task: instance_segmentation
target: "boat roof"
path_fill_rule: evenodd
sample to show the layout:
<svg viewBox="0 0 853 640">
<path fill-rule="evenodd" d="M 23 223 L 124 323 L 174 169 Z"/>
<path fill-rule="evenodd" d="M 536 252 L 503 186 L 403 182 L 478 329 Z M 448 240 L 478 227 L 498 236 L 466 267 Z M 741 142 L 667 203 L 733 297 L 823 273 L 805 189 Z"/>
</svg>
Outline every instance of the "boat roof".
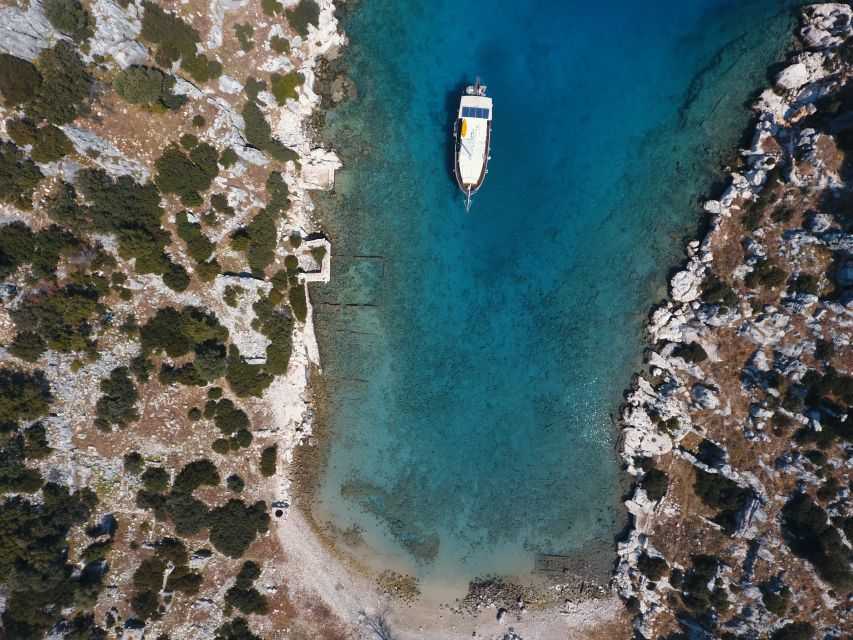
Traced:
<svg viewBox="0 0 853 640">
<path fill-rule="evenodd" d="M 492 120 L 492 98 L 484 96 L 475 96 L 463 95 L 460 101 L 460 106 L 458 116 L 460 118 L 482 118 L 488 120 Z"/>
</svg>

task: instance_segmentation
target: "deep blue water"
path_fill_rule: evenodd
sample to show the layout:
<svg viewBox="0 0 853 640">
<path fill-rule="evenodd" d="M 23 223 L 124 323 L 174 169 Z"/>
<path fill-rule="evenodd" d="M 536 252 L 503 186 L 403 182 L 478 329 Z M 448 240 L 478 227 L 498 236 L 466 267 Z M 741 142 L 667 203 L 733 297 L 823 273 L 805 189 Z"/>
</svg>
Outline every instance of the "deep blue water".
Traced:
<svg viewBox="0 0 853 640">
<path fill-rule="evenodd" d="M 329 455 L 313 514 L 341 529 L 360 528 L 362 541 L 350 549 L 375 570 L 390 567 L 419 574 L 426 586 L 463 587 L 470 578 L 489 574 L 530 575 L 535 552 L 570 555 L 579 569 L 603 575 L 613 563 L 613 540 L 627 520 L 619 501 L 625 486 L 615 451 L 616 431 L 611 420 L 642 354 L 642 329 L 649 306 L 664 295 L 667 271 L 680 260 L 684 241 L 696 233 L 700 198 L 707 193 L 750 119 L 745 105 L 752 92 L 766 85 L 766 71 L 791 45 L 793 1 L 574 2 L 498 0 L 364 0 L 343 22 L 351 41 L 346 60 L 359 97 L 327 115 L 327 130 L 346 163 L 334 194 L 321 202 L 334 249 L 332 283 L 312 289 L 326 385 L 331 393 L 326 420 Z M 484 185 L 467 215 L 451 174 L 451 121 L 461 89 L 479 74 L 494 99 L 492 158 Z"/>
</svg>

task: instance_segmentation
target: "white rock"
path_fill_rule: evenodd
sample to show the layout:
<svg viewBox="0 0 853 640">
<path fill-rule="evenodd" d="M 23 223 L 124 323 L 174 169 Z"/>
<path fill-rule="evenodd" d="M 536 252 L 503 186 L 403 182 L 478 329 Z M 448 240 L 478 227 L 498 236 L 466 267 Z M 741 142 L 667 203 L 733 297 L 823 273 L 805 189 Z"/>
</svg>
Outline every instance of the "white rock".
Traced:
<svg viewBox="0 0 853 640">
<path fill-rule="evenodd" d="M 808 70 L 805 64 L 801 63 L 795 63 L 782 71 L 776 76 L 775 81 L 778 86 L 786 90 L 793 90 L 798 89 L 809 82 L 810 78 Z"/>
</svg>

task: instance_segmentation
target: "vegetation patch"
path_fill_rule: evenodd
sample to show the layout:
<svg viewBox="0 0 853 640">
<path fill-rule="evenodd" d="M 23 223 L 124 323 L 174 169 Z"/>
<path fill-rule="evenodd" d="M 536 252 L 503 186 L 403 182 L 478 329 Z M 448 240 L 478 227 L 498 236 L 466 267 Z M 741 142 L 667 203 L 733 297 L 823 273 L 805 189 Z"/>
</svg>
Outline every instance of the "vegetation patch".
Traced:
<svg viewBox="0 0 853 640">
<path fill-rule="evenodd" d="M 285 10 L 285 16 L 292 29 L 299 35 L 304 37 L 308 35 L 309 26 L 318 26 L 320 10 L 319 5 L 313 0 L 300 0 L 296 6 Z"/>
</svg>

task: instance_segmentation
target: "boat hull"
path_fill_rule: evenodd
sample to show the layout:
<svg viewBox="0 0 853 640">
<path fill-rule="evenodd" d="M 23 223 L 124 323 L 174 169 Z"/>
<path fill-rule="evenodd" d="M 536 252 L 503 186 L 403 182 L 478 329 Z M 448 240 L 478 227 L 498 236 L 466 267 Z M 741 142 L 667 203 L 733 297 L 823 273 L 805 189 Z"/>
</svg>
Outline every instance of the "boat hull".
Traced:
<svg viewBox="0 0 853 640">
<path fill-rule="evenodd" d="M 461 119 L 456 122 L 455 133 L 454 158 L 454 172 L 457 183 L 461 191 L 467 195 L 472 195 L 477 192 L 482 185 L 487 171 L 487 165 L 489 157 L 491 125 L 491 121 L 486 123 L 486 136 L 485 153 L 482 164 L 482 169 L 479 175 L 473 182 L 464 180 L 462 174 L 460 163 L 461 141 L 459 133 L 462 126 L 462 121 Z"/>
</svg>

